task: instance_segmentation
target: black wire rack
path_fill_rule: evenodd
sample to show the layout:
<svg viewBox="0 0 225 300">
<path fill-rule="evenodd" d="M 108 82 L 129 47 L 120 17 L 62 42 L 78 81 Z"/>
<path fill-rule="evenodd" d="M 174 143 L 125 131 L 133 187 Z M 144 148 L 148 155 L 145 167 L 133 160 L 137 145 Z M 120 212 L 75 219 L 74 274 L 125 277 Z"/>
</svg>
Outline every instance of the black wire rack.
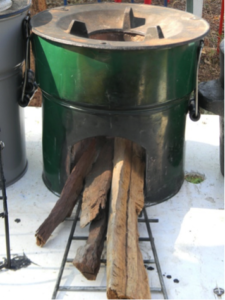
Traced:
<svg viewBox="0 0 225 300">
<path fill-rule="evenodd" d="M 0 212 L 0 217 L 4 218 L 5 228 L 6 251 L 7 258 L 6 259 L 4 262 L 0 262 L 0 269 L 5 268 L 9 269 L 10 267 L 11 269 L 11 262 L 10 243 L 9 226 L 8 213 L 7 200 L 5 180 L 3 169 L 2 150 L 3 150 L 5 146 L 3 142 L 1 140 L 0 143 L 0 189 L 1 193 L 0 196 L 0 200 L 3 200 L 3 210 L 4 210 L 1 214 Z"/>
<path fill-rule="evenodd" d="M 6 258 L 3 258 L 3 261 L 0 261 L 0 270 L 3 269 L 8 269 L 16 271 L 28 266 L 32 263 L 30 259 L 23 252 L 23 255 L 13 255 L 13 259 L 10 250 L 10 239 L 9 220 L 8 207 L 7 203 L 6 184 L 6 180 L 4 175 L 3 164 L 2 152 L 5 147 L 4 143 L 0 140 L 0 200 L 3 200 L 3 212 L 0 213 L 0 217 L 4 219 L 5 229 L 5 234 L 6 254 Z"/>
<path fill-rule="evenodd" d="M 54 289 L 52 296 L 52 299 L 56 299 L 58 291 L 59 292 L 106 292 L 106 286 L 68 286 L 60 285 L 66 263 L 72 263 L 73 259 L 67 257 L 68 256 L 72 241 L 82 240 L 84 241 L 88 239 L 88 236 L 78 236 L 74 235 L 76 228 L 77 224 L 80 220 L 79 216 L 81 209 L 81 199 L 80 199 L 77 206 L 75 210 L 75 214 L 74 218 L 67 218 L 66 221 L 73 221 L 72 225 L 68 240 L 64 253 L 63 257 Z M 156 287 L 150 286 L 151 294 L 157 293 L 161 293 L 163 295 L 164 299 L 168 299 L 168 297 L 162 274 L 160 265 L 150 225 L 150 223 L 157 223 L 159 219 L 149 219 L 146 208 L 144 208 L 142 212 L 143 216 L 139 217 L 138 220 L 139 223 L 145 223 L 148 234 L 148 237 L 139 237 L 139 242 L 150 242 L 150 244 L 154 259 L 144 260 L 144 264 L 155 264 L 157 271 L 158 276 L 160 285 L 160 287 Z M 101 259 L 101 263 L 105 264 L 107 263 L 106 259 Z"/>
</svg>

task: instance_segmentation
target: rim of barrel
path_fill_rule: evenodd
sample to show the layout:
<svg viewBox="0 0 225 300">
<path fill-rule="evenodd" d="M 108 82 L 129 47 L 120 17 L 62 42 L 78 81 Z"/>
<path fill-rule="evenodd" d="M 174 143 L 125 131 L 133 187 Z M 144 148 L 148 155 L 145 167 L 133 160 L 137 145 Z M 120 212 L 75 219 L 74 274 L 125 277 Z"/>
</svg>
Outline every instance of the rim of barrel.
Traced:
<svg viewBox="0 0 225 300">
<path fill-rule="evenodd" d="M 169 48 L 187 44 L 197 41 L 201 39 L 208 34 L 210 27 L 207 21 L 199 17 L 189 13 L 174 9 L 150 5 L 146 9 L 146 5 L 125 3 L 93 3 L 89 4 L 80 4 L 57 7 L 46 10 L 32 17 L 31 22 L 32 32 L 38 36 L 50 41 L 62 44 L 87 48 L 118 50 L 139 50 L 150 49 Z M 84 13 L 90 12 L 87 9 L 94 13 L 100 10 L 104 11 L 110 8 L 115 12 L 115 7 L 119 10 L 124 10 L 127 8 L 133 9 L 135 13 L 140 13 L 140 8 L 144 11 L 153 9 L 156 10 L 161 10 L 164 14 L 166 10 L 172 14 L 185 16 L 188 22 L 194 20 L 198 21 L 198 24 L 202 24 L 200 30 L 197 26 L 193 25 L 192 32 L 186 32 L 186 37 L 180 38 L 180 32 L 173 38 L 167 37 L 162 39 L 156 38 L 146 42 L 146 39 L 140 42 L 126 41 L 102 40 L 94 39 L 76 35 L 72 35 L 69 28 L 64 28 L 59 26 L 61 19 L 65 19 L 70 17 L 75 14 L 83 13 L 82 8 L 84 8 Z M 132 28 L 124 33 L 134 34 L 147 35 L 148 24 L 136 29 Z M 112 30 L 113 28 L 107 28 L 99 31 Z M 95 30 L 88 32 L 88 34 L 93 34 Z M 195 32 L 194 38 L 191 34 Z M 200 34 L 196 36 L 196 31 Z M 113 30 L 119 30 L 117 28 Z"/>
<path fill-rule="evenodd" d="M 31 0 L 12 0 L 12 6 L 5 10 L 0 12 L 0 19 L 4 19 L 7 18 L 23 13 L 23 12 L 28 10 L 31 5 Z"/>
</svg>

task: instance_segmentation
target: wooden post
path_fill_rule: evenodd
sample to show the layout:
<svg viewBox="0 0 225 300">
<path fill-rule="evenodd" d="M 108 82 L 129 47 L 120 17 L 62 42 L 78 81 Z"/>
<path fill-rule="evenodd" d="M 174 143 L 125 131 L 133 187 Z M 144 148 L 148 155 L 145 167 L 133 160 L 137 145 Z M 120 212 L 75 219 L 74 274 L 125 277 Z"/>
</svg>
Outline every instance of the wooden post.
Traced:
<svg viewBox="0 0 225 300">
<path fill-rule="evenodd" d="M 37 14 L 37 12 L 40 12 L 46 10 L 47 8 L 46 0 L 33 0 L 33 6 Z"/>
</svg>

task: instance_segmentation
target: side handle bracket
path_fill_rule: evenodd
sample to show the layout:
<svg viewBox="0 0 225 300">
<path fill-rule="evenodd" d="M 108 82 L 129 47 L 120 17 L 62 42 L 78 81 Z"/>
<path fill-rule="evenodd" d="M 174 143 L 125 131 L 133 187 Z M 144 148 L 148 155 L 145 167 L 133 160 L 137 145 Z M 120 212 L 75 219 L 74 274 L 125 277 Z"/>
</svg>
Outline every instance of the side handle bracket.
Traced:
<svg viewBox="0 0 225 300">
<path fill-rule="evenodd" d="M 190 101 L 189 110 L 189 115 L 191 120 L 193 121 L 197 121 L 199 120 L 201 115 L 200 114 L 199 106 L 198 91 L 198 79 L 199 69 L 201 57 L 202 50 L 204 46 L 204 40 L 201 40 L 200 42 L 198 58 L 197 68 L 196 75 L 196 87 L 194 91 L 194 99 L 193 97 Z"/>
<path fill-rule="evenodd" d="M 18 102 L 21 107 L 25 107 L 27 106 L 34 95 L 38 87 L 37 83 L 35 81 L 35 77 L 34 73 L 30 68 L 30 36 L 31 38 L 30 31 L 30 13 L 29 11 L 23 22 L 23 28 L 26 46 L 25 47 L 25 69 L 24 76 L 22 84 L 22 93 L 21 97 L 18 101 Z"/>
</svg>

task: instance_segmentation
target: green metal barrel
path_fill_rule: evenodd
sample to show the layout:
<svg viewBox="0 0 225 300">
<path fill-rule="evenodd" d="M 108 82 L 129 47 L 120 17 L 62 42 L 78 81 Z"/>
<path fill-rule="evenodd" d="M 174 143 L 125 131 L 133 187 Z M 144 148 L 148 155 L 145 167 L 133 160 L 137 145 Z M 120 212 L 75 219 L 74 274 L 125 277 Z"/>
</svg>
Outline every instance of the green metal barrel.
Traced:
<svg viewBox="0 0 225 300">
<path fill-rule="evenodd" d="M 181 18 L 186 17 L 189 30 L 194 34 L 189 22 L 193 15 L 178 11 L 160 7 L 124 4 L 106 4 L 79 5 L 63 8 L 53 9 L 36 15 L 32 20 L 33 34 L 32 39 L 36 65 L 36 78 L 42 90 L 43 96 L 43 158 L 44 168 L 43 175 L 44 181 L 48 188 L 59 195 L 67 178 L 66 169 L 66 156 L 71 146 L 80 140 L 90 137 L 107 135 L 123 137 L 136 142 L 146 149 L 146 176 L 145 181 L 146 205 L 158 203 L 169 198 L 179 191 L 184 177 L 184 140 L 186 117 L 189 106 L 190 95 L 195 90 L 197 66 L 200 40 L 208 31 L 208 24 L 201 19 L 195 20 L 194 28 L 201 25 L 203 29 L 190 38 L 186 31 L 180 38 L 180 30 L 175 32 L 175 38 L 168 35 L 172 33 L 164 24 L 165 18 L 170 21 L 169 16 L 178 26 Z M 150 25 L 148 19 L 150 15 L 154 18 L 157 26 Z M 105 16 L 104 20 L 100 19 L 101 15 Z M 116 17 L 117 23 L 112 23 Z"/>
</svg>

